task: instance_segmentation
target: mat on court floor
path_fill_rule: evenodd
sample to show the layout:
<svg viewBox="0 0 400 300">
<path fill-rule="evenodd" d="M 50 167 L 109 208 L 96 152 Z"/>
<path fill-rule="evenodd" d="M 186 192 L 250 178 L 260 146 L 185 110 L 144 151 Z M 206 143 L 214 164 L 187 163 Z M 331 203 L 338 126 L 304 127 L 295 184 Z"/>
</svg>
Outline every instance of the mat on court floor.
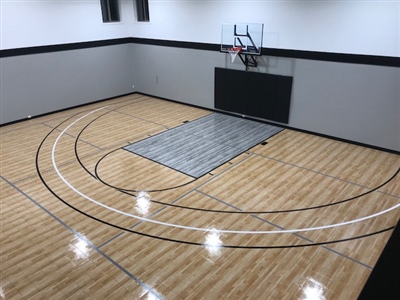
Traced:
<svg viewBox="0 0 400 300">
<path fill-rule="evenodd" d="M 213 113 L 206 116 L 184 124 L 143 140 L 134 143 L 124 147 L 124 149 L 161 164 L 196 178 L 200 177 L 263 141 L 283 130 L 283 128 L 262 123 L 238 117 L 217 113 Z"/>
</svg>

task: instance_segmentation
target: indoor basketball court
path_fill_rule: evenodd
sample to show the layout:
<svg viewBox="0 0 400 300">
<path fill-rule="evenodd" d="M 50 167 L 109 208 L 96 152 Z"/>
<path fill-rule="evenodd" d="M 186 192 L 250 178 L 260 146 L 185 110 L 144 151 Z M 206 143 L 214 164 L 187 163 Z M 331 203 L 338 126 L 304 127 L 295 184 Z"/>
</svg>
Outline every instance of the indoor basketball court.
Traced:
<svg viewBox="0 0 400 300">
<path fill-rule="evenodd" d="M 138 94 L 127 96 L 2 127 L 2 190 L 5 194 L 2 210 L 2 238 L 5 242 L 3 267 L 7 276 L 15 286 L 14 291 L 24 296 L 38 294 L 56 298 L 95 297 L 165 299 L 237 297 L 263 298 L 268 290 L 272 299 L 290 295 L 299 299 L 308 293 L 350 299 L 357 297 L 397 223 L 400 192 L 398 183 L 399 159 L 397 155 L 277 127 L 273 134 L 244 150 L 199 176 L 190 175 L 160 162 L 128 150 L 133 145 L 159 136 L 162 141 L 157 147 L 169 147 L 162 134 L 185 136 L 185 127 L 216 114 L 209 111 Z M 195 140 L 200 139 L 209 151 L 220 151 L 197 126 Z M 205 131 L 219 133 L 213 126 L 216 118 L 207 119 Z M 75 281 L 82 276 L 93 285 Z M 252 121 L 226 115 L 252 125 Z M 13 160 L 17 151 L 19 159 Z M 207 157 L 201 163 L 207 165 Z"/>
<path fill-rule="evenodd" d="M 400 155 L 393 138 L 397 132 L 383 96 L 378 98 L 372 91 L 392 88 L 398 93 L 398 86 L 369 81 L 371 76 L 399 74 L 395 59 L 301 51 L 269 49 L 266 37 L 272 39 L 271 24 L 221 22 L 217 28 L 220 44 L 138 38 L 102 42 L 1 50 L 5 78 L 2 82 L 1 171 L 1 263 L 0 299 L 365 299 L 372 299 L 384 291 L 393 292 L 398 283 L 400 195 Z M 365 113 L 376 97 L 381 102 L 379 107 L 391 125 L 384 131 L 384 121 L 371 122 L 372 117 Z M 27 108 L 36 98 L 38 111 L 24 118 L 26 106 L 11 107 L 16 99 L 28 99 Z M 120 13 L 102 10 L 103 23 L 119 21 Z M 36 90 L 11 84 L 19 78 L 34 86 L 49 75 Z M 149 21 L 149 7 L 137 5 L 138 18 Z M 90 64 L 90 79 L 84 81 L 86 69 L 73 69 L 84 61 Z M 24 72 L 13 73 L 15 60 L 24 59 Z M 63 55 L 69 56 L 65 66 L 65 74 L 57 69 Z M 355 88 L 345 79 L 357 73 Z M 51 63 L 40 65 L 41 55 L 48 55 Z M 134 61 L 134 68 L 127 67 L 121 56 Z M 345 106 L 353 98 L 363 104 Z M 95 69 L 104 64 L 105 74 Z M 166 3 L 150 2 L 156 8 Z M 358 80 L 367 91 L 359 91 Z M 326 114 L 315 113 L 326 108 Z M 144 26 L 157 26 L 155 21 Z M 35 72 L 29 77 L 31 65 Z"/>
</svg>

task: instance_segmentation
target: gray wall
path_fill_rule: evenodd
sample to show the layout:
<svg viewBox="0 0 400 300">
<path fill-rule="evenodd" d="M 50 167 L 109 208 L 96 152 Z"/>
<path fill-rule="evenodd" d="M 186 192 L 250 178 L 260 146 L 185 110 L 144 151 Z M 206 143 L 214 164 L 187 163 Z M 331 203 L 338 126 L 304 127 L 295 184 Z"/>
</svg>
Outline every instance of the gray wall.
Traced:
<svg viewBox="0 0 400 300">
<path fill-rule="evenodd" d="M 155 46 L 136 44 L 134 47 L 134 58 L 135 86 L 138 91 L 156 96 L 204 107 L 209 108 L 214 108 L 214 67 L 225 67 L 224 60 L 224 55 L 214 51 L 206 51 L 167 47 Z"/>
<path fill-rule="evenodd" d="M 306 60 L 300 59 L 269 57 L 260 57 L 258 68 L 252 68 L 253 71 L 282 75 L 293 76 L 293 85 L 289 126 L 383 148 L 400 151 L 400 68 Z M 214 108 L 214 67 L 223 67 L 245 70 L 238 57 L 232 65 L 229 55 L 217 52 L 154 46 L 150 45 L 134 45 L 135 74 L 137 91 L 208 108 Z"/>
<path fill-rule="evenodd" d="M 135 91 L 212 109 L 214 108 L 214 68 L 218 67 L 245 70 L 238 57 L 232 65 L 229 55 L 217 52 L 139 44 L 124 44 L 119 45 L 49 53 L 1 58 L 1 109 L 0 120 L 1 124 L 23 119 L 29 115 L 33 116 L 128 93 Z M 293 85 L 289 126 L 400 152 L 400 68 L 273 57 L 262 56 L 259 60 L 259 67 L 251 70 L 273 74 L 293 76 Z"/>
<path fill-rule="evenodd" d="M 26 118 L 30 115 L 34 116 L 119 95 L 133 92 L 133 68 L 132 43 L 119 45 L 48 53 L 17 56 L 1 58 L 0 62 L 1 74 L 1 96 L 0 123 L 2 124 Z"/>
<path fill-rule="evenodd" d="M 294 86 L 292 100 L 292 109 L 290 117 L 290 125 L 296 128 L 300 128 L 354 141 L 396 150 L 400 150 L 400 95 L 399 91 L 400 79 L 400 68 L 376 66 L 301 60 L 296 60 L 294 75 Z"/>
<path fill-rule="evenodd" d="M 217 44 L 221 42 L 221 23 L 246 23 L 251 15 L 252 22 L 265 24 L 263 47 L 271 48 L 400 57 L 400 1 L 330 1 L 326 0 L 316 1 L 299 0 L 293 1 L 151 1 L 151 22 L 136 22 L 134 1 L 121 1 L 121 23 L 102 23 L 100 1 L 74 1 L 54 0 L 50 1 L 1 1 L 0 50 L 53 45 L 131 37 Z M 0 58 L 0 125 L 32 116 L 137 91 L 208 108 L 214 108 L 214 67 L 243 69 L 243 65 L 238 61 L 232 65 L 228 55 L 215 52 L 156 46 L 124 44 L 120 45 L 68 51 Z M 293 76 L 292 106 L 289 126 L 389 149 L 400 151 L 400 69 L 396 68 L 337 63 L 274 57 L 262 57 L 256 71 Z"/>
</svg>

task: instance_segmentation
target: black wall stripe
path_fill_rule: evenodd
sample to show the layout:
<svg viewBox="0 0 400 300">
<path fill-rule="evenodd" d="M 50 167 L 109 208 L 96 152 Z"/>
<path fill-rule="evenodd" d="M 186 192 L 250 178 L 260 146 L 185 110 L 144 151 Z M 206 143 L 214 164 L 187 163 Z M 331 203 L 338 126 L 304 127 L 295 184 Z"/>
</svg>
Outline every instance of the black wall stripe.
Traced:
<svg viewBox="0 0 400 300">
<path fill-rule="evenodd" d="M 39 54 L 63 51 L 82 49 L 92 48 L 105 46 L 116 45 L 131 43 L 131 38 L 120 38 L 116 39 L 93 41 L 64 44 L 51 45 L 31 47 L 0 50 L 0 58 L 5 57 L 11 57 L 25 55 L 35 54 Z"/>
<path fill-rule="evenodd" d="M 46 53 L 71 50 L 90 48 L 131 43 L 136 44 L 153 45 L 189 49 L 213 51 L 220 51 L 220 44 L 165 40 L 140 38 L 119 38 L 117 39 L 103 40 L 64 44 L 31 47 L 0 50 L 0 57 L 10 57 L 33 54 Z M 301 59 L 324 61 L 359 64 L 374 65 L 396 67 L 400 67 L 400 57 L 383 56 L 356 54 L 335 53 L 312 51 L 296 50 L 269 48 L 262 48 L 262 55 L 278 57 L 296 58 Z"/>
<path fill-rule="evenodd" d="M 268 56 L 275 56 L 293 58 L 324 61 L 346 63 L 359 64 L 374 65 L 396 67 L 400 67 L 400 57 L 379 56 L 373 55 L 351 54 L 338 53 L 322 52 L 313 51 L 291 50 L 280 49 L 266 48 L 262 48 L 262 54 Z"/>
<path fill-rule="evenodd" d="M 166 40 L 151 39 L 139 38 L 132 38 L 132 43 L 137 44 L 153 45 L 171 47 L 200 50 L 216 51 L 220 51 L 220 45 L 218 44 L 205 43 L 193 42 L 178 41 Z"/>
</svg>

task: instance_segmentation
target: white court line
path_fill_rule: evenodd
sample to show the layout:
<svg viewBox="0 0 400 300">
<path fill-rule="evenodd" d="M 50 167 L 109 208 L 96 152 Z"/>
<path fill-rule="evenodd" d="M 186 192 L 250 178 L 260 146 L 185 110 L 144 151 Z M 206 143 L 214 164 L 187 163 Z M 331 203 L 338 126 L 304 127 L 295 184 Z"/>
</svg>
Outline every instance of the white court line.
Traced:
<svg viewBox="0 0 400 300">
<path fill-rule="evenodd" d="M 140 220 L 156 224 L 165 226 L 198 231 L 210 232 L 211 228 L 194 227 L 175 224 L 158 221 L 130 214 L 116 209 L 99 202 L 84 194 L 77 189 L 68 182 L 62 175 L 58 169 L 56 164 L 55 157 L 55 152 L 57 144 L 62 135 L 71 127 L 77 122 L 83 119 L 91 114 L 107 107 L 105 106 L 88 113 L 73 122 L 62 131 L 57 138 L 53 146 L 52 151 L 52 162 L 55 170 L 61 180 L 71 189 L 77 194 L 94 203 L 105 208 L 120 214 Z M 217 229 L 221 233 L 250 234 L 264 234 L 287 233 L 293 233 L 318 230 L 332 228 L 352 224 L 373 218 L 378 216 L 389 212 L 399 207 L 400 207 L 400 203 L 387 209 L 371 215 L 356 219 L 340 223 L 333 224 L 316 227 L 303 228 L 297 229 L 278 230 L 266 231 L 249 231 L 229 230 Z"/>
</svg>

